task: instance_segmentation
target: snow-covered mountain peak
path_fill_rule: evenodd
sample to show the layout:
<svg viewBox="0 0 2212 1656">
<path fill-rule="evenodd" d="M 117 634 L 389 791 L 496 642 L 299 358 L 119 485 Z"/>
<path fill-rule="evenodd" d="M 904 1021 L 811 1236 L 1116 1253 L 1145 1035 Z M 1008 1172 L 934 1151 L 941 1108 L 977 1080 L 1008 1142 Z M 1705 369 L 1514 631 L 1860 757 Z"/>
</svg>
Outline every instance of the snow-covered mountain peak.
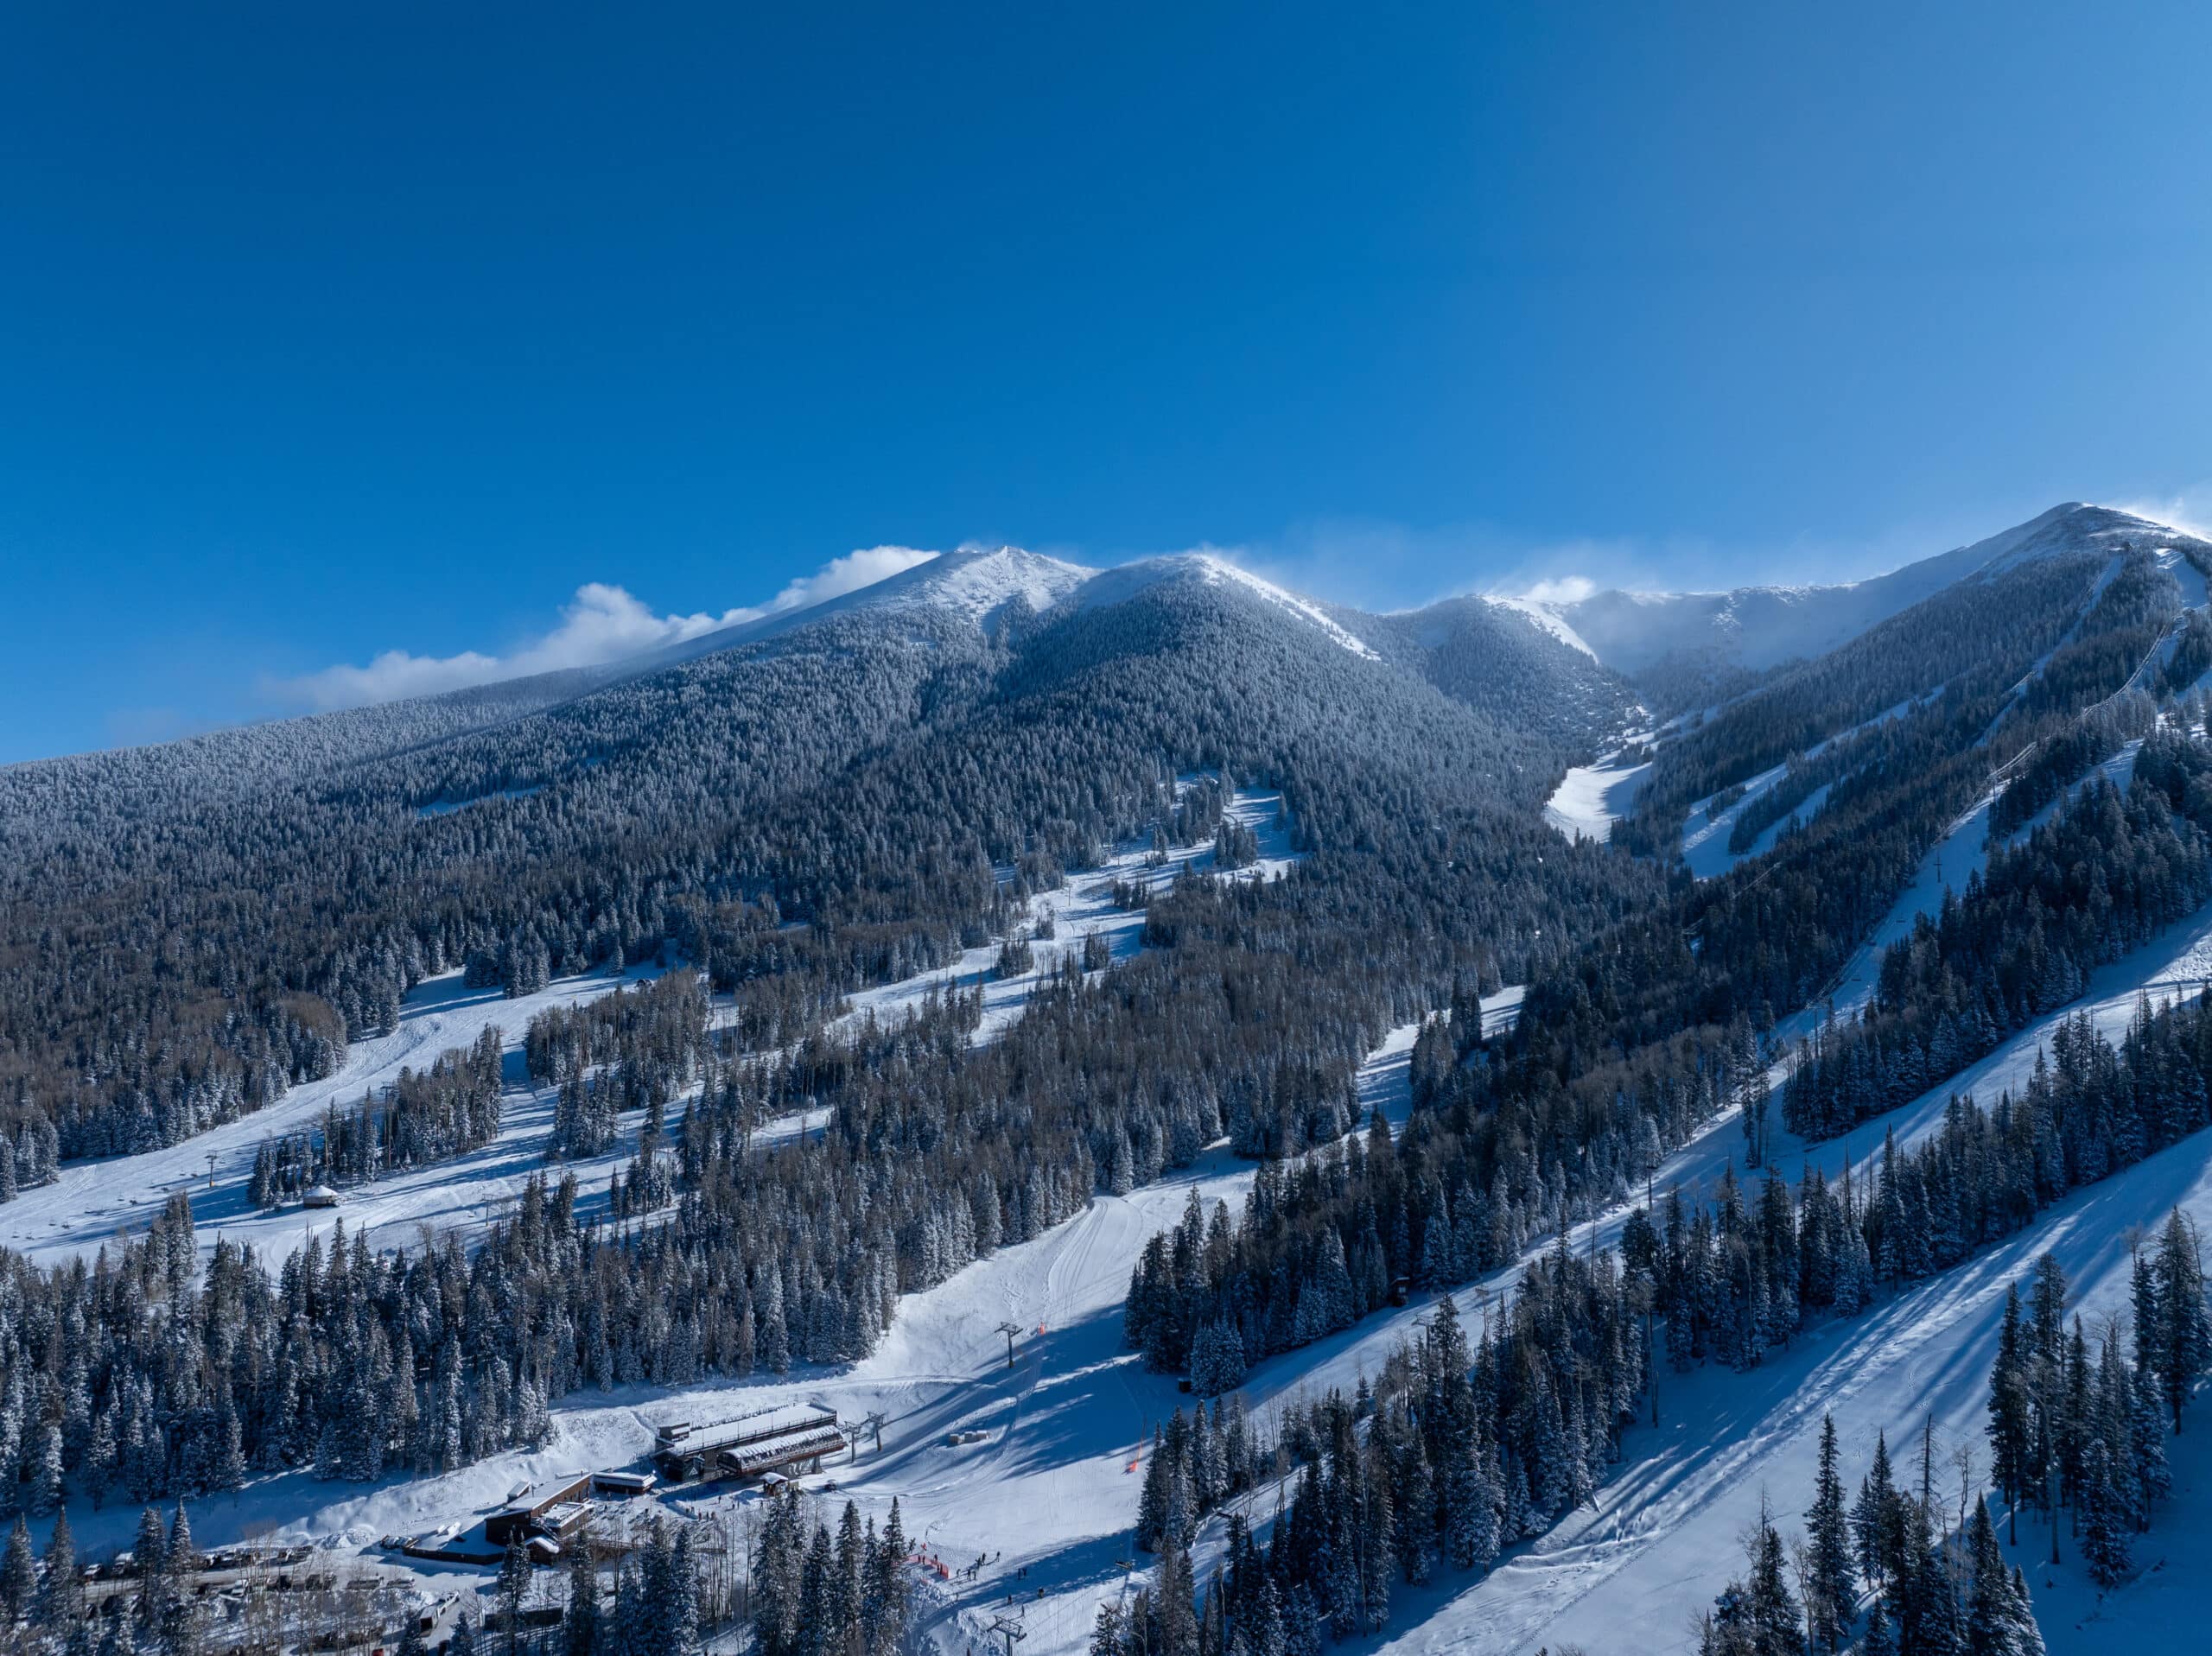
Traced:
<svg viewBox="0 0 2212 1656">
<path fill-rule="evenodd" d="M 1980 554 L 1980 573 L 1986 578 L 2047 558 L 2084 553 L 2118 553 L 2130 549 L 2168 552 L 2187 544 L 2212 554 L 2212 547 L 2179 530 L 2120 509 L 2068 501 L 2022 524 L 1976 544 L 1961 555 Z"/>
<path fill-rule="evenodd" d="M 1074 598 L 1079 607 L 1092 608 L 1122 602 L 1151 587 L 1179 582 L 1238 587 L 1313 625 L 1338 646 L 1367 660 L 1381 660 L 1379 654 L 1316 603 L 1246 570 L 1217 552 L 1200 550 L 1141 559 L 1096 574 Z"/>
<path fill-rule="evenodd" d="M 1097 571 L 1009 545 L 989 549 L 967 548 L 946 553 L 850 596 L 853 608 L 936 608 L 984 625 L 1019 598 L 1037 612 L 1049 608 L 1093 577 Z"/>
</svg>

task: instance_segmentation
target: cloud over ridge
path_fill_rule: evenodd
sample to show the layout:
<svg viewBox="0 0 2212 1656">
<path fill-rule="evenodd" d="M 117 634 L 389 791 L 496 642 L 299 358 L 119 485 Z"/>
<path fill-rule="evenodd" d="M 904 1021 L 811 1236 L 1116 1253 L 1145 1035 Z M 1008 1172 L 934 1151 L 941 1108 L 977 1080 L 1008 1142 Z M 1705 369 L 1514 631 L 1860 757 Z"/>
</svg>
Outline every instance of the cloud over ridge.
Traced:
<svg viewBox="0 0 2212 1656">
<path fill-rule="evenodd" d="M 868 587 L 938 555 L 935 551 L 885 545 L 855 550 L 828 562 L 811 575 L 793 579 L 763 606 L 734 607 L 720 613 L 659 614 L 620 586 L 594 581 L 579 587 L 553 629 L 497 656 L 468 650 L 447 657 L 421 656 L 397 648 L 381 652 L 365 664 L 339 663 L 303 676 L 266 682 L 264 691 L 272 700 L 319 712 L 435 695 L 489 682 L 614 662 L 780 613 L 809 607 Z"/>
</svg>

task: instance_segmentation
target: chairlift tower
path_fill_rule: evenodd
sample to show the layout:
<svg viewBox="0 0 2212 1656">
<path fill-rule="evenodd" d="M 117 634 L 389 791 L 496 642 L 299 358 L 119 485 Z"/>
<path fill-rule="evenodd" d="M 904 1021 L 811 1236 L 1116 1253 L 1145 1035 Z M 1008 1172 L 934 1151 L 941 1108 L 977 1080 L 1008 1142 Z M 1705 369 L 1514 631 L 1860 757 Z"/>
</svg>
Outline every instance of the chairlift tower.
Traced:
<svg viewBox="0 0 2212 1656">
<path fill-rule="evenodd" d="M 987 1631 L 989 1634 L 1001 1637 L 1004 1641 L 1005 1656 L 1014 1656 L 1014 1646 L 1027 1636 L 1027 1629 L 1019 1620 L 1002 1616 L 995 1617 Z"/>
<path fill-rule="evenodd" d="M 1024 1331 L 1020 1325 L 1009 1322 L 1003 1322 L 995 1329 L 1005 1336 L 1007 1342 L 1007 1366 L 1009 1369 L 1014 1367 L 1014 1339 Z"/>
<path fill-rule="evenodd" d="M 875 1451 L 880 1455 L 882 1448 L 881 1435 L 885 1417 L 881 1411 L 874 1411 L 868 1414 L 852 1428 L 848 1438 L 854 1461 L 857 1460 L 858 1444 L 863 1427 L 873 1431 Z"/>
</svg>

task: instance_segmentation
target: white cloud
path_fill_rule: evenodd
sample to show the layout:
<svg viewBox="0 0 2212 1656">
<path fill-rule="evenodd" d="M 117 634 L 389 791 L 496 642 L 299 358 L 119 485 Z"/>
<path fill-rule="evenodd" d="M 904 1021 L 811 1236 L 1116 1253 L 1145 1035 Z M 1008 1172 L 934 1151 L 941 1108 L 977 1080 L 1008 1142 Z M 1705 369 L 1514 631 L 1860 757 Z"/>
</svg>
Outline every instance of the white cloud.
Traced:
<svg viewBox="0 0 2212 1656">
<path fill-rule="evenodd" d="M 747 619 L 813 606 L 872 585 L 938 555 L 938 552 L 893 545 L 858 549 L 830 561 L 810 576 L 791 581 L 761 611 L 747 613 Z"/>
<path fill-rule="evenodd" d="M 793 580 L 764 606 L 736 607 L 720 613 L 658 614 L 621 587 L 594 581 L 579 588 L 554 630 L 499 656 L 470 650 L 447 657 L 418 656 L 400 649 L 385 650 L 364 665 L 343 663 L 264 687 L 275 700 L 321 711 L 390 701 L 560 669 L 602 664 L 681 643 L 725 628 L 814 606 L 865 587 L 936 556 L 937 553 L 895 545 L 854 550 L 827 563 L 811 575 Z"/>
<path fill-rule="evenodd" d="M 1538 580 L 1517 596 L 1529 602 L 1548 605 L 1571 605 L 1591 596 L 1599 589 L 1596 581 L 1586 576 L 1578 574 Z"/>
<path fill-rule="evenodd" d="M 2116 509 L 2182 531 L 2196 538 L 2212 540 L 2212 485 L 2198 485 L 2166 498 L 2120 503 Z"/>
</svg>

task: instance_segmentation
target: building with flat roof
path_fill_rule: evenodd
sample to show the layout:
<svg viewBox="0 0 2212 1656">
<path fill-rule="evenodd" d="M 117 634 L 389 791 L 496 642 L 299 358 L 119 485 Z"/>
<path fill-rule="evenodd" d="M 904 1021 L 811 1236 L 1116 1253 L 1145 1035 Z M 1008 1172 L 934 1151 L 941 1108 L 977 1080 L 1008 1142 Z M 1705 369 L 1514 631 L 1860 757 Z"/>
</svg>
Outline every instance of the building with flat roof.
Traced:
<svg viewBox="0 0 2212 1656">
<path fill-rule="evenodd" d="M 836 1431 L 838 1420 L 835 1411 L 817 1404 L 776 1405 L 713 1425 L 696 1426 L 686 1422 L 658 1426 L 652 1461 L 658 1472 L 671 1482 L 683 1482 L 710 1475 L 744 1475 L 721 1470 L 721 1458 L 730 1451 L 747 1450 L 791 1434 Z"/>
<path fill-rule="evenodd" d="M 576 1472 L 532 1488 L 485 1520 L 485 1538 L 490 1545 L 500 1547 L 535 1536 L 547 1536 L 556 1541 L 581 1529 L 588 1516 L 592 1475 Z"/>
</svg>

